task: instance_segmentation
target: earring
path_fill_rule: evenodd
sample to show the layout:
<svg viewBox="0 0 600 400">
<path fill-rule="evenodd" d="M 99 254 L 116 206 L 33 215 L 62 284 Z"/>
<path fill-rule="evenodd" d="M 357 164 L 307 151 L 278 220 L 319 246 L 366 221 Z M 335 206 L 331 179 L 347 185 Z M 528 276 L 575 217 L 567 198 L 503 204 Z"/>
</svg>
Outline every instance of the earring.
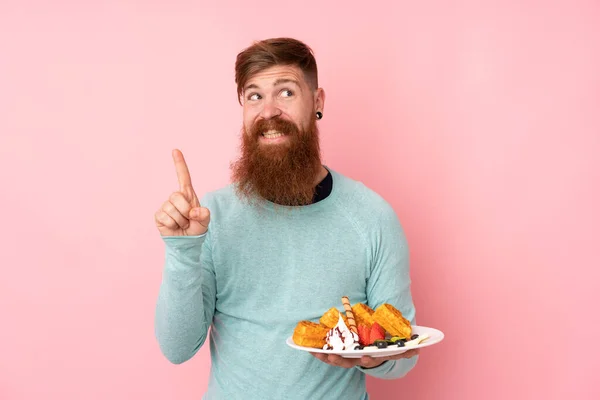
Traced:
<svg viewBox="0 0 600 400">
<path fill-rule="evenodd" d="M 323 113 L 319 111 L 318 112 L 317 110 L 316 115 L 317 120 L 319 120 L 323 118 Z"/>
</svg>

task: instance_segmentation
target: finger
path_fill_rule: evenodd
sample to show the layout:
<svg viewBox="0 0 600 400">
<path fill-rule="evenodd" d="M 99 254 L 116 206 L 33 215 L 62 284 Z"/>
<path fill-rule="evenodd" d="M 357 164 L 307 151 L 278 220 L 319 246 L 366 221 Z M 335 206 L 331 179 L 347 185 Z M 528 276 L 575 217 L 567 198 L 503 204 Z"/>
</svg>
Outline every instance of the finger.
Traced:
<svg viewBox="0 0 600 400">
<path fill-rule="evenodd" d="M 192 208 L 189 214 L 190 218 L 196 221 L 201 225 L 207 228 L 210 221 L 210 212 L 207 208 L 203 207 L 194 207 L 196 208 Z"/>
<path fill-rule="evenodd" d="M 163 204 L 162 211 L 168 215 L 172 219 L 176 222 L 177 226 L 183 229 L 187 229 L 189 226 L 189 220 L 182 215 L 179 211 L 174 204 L 168 201 Z"/>
<path fill-rule="evenodd" d="M 173 158 L 179 183 L 180 191 L 187 193 L 193 191 L 190 173 L 186 163 L 183 155 L 181 151 L 175 148 L 172 153 Z"/>
<path fill-rule="evenodd" d="M 345 368 L 351 368 L 358 364 L 359 359 L 354 359 L 344 358 L 338 355 L 329 355 L 321 353 L 314 353 L 310 352 L 310 354 L 321 361 L 330 365 Z"/>
<path fill-rule="evenodd" d="M 191 205 L 194 207 L 200 207 L 200 203 L 196 194 L 192 187 L 191 192 L 192 190 L 192 200 Z"/>
<path fill-rule="evenodd" d="M 401 354 L 402 355 L 404 355 L 404 358 L 411 358 L 419 354 L 420 353 L 420 349 L 413 349 Z"/>
<path fill-rule="evenodd" d="M 161 209 L 155 215 L 155 219 L 157 223 L 166 227 L 173 230 L 178 228 L 179 227 L 175 220 L 173 219 Z"/>
<path fill-rule="evenodd" d="M 328 363 L 332 365 L 344 368 L 349 368 L 353 367 L 359 363 L 360 359 L 358 359 L 344 358 L 338 355 L 330 355 L 326 358 L 328 359 Z"/>
<path fill-rule="evenodd" d="M 388 359 L 388 357 L 372 358 L 374 357 L 366 356 L 362 356 L 360 360 L 360 365 L 363 367 L 368 368 L 372 368 L 379 365 Z"/>
<path fill-rule="evenodd" d="M 310 352 L 310 354 L 314 356 L 316 358 L 323 362 L 328 363 L 327 356 L 326 354 L 320 353 L 316 353 Z"/>
<path fill-rule="evenodd" d="M 187 218 L 191 218 L 190 211 L 192 210 L 192 206 L 185 197 L 183 193 L 179 192 L 173 192 L 169 198 L 170 202 L 183 217 Z"/>
<path fill-rule="evenodd" d="M 386 358 L 391 360 L 406 359 L 411 358 L 419 354 L 420 350 L 421 349 L 414 349 L 392 356 L 386 357 Z"/>
<path fill-rule="evenodd" d="M 313 356 L 322 362 L 328 365 L 335 366 L 329 362 L 327 354 L 319 353 L 311 353 Z"/>
</svg>

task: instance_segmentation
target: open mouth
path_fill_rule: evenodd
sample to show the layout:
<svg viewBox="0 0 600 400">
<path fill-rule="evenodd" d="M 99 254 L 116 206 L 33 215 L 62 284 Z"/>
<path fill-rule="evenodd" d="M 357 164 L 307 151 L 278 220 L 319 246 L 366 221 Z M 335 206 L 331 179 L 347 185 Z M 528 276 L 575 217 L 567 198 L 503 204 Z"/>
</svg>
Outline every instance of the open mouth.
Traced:
<svg viewBox="0 0 600 400">
<path fill-rule="evenodd" d="M 263 137 L 268 139 L 272 139 L 284 136 L 284 134 L 280 132 L 274 130 L 270 130 L 266 132 L 261 133 Z"/>
</svg>

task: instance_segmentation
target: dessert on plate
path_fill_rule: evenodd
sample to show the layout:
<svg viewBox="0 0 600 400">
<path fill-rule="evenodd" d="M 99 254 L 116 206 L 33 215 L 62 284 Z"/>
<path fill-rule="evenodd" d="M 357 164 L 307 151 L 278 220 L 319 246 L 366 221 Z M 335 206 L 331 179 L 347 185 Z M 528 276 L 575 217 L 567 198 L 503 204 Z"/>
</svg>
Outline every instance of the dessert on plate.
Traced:
<svg viewBox="0 0 600 400">
<path fill-rule="evenodd" d="M 412 334 L 411 324 L 407 319 L 402 316 L 401 312 L 389 304 L 383 304 L 376 309 L 372 316 L 373 320 L 383 327 L 388 332 L 393 336 L 397 336 L 401 338 L 410 338 Z"/>
<path fill-rule="evenodd" d="M 332 307 L 322 315 L 319 321 L 322 325 L 326 326 L 331 329 L 331 328 L 335 327 L 338 322 L 339 315 L 341 315 L 345 324 L 349 323 L 346 316 L 341 313 L 336 307 Z"/>
<path fill-rule="evenodd" d="M 328 331 L 325 338 L 325 344 L 321 347 L 325 350 L 333 350 L 337 351 L 344 350 L 354 350 L 358 346 L 359 338 L 357 333 L 349 329 L 343 320 L 341 314 L 335 327 Z"/>
<path fill-rule="evenodd" d="M 326 336 L 330 328 L 321 324 L 309 321 L 300 321 L 295 328 L 292 339 L 297 345 L 305 347 L 322 348 L 326 343 Z"/>
<path fill-rule="evenodd" d="M 404 317 L 401 312 L 392 305 L 386 303 L 381 305 L 374 310 L 364 303 L 357 303 L 351 306 L 348 296 L 343 296 L 342 301 L 345 311 L 345 315 L 335 307 L 330 308 L 320 318 L 318 323 L 305 320 L 299 321 L 295 328 L 292 339 L 295 344 L 300 346 L 328 350 L 338 351 L 386 348 L 391 345 L 401 347 L 410 347 L 418 344 L 427 339 L 425 335 L 420 336 L 412 333 L 412 328 L 409 320 Z"/>
<path fill-rule="evenodd" d="M 374 310 L 367 305 L 363 303 L 356 303 L 352 308 L 355 318 L 357 326 L 364 325 L 370 329 L 374 322 L 375 322 L 372 316 L 374 314 Z"/>
</svg>

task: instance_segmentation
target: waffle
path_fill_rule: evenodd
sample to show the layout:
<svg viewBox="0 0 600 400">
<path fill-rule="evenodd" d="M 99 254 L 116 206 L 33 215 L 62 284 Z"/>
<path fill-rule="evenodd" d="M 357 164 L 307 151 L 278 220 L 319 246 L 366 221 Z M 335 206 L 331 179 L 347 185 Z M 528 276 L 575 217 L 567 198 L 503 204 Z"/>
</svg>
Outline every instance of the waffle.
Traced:
<svg viewBox="0 0 600 400">
<path fill-rule="evenodd" d="M 410 338 L 412 334 L 411 322 L 402 316 L 401 312 L 389 304 L 383 304 L 377 308 L 372 316 L 373 320 L 377 323 L 393 336 L 398 336 L 402 338 Z"/>
<path fill-rule="evenodd" d="M 314 322 L 304 320 L 297 323 L 292 338 L 295 344 L 303 347 L 322 348 L 326 343 L 326 335 L 330 328 Z"/>
<path fill-rule="evenodd" d="M 336 326 L 339 320 L 339 315 L 340 313 L 338 309 L 333 307 L 326 312 L 322 315 L 319 321 L 323 325 L 330 329 Z M 342 313 L 342 317 L 345 324 L 348 325 L 347 317 Z"/>
<path fill-rule="evenodd" d="M 374 312 L 370 307 L 363 303 L 358 303 L 351 307 L 352 309 L 357 326 L 364 325 L 369 329 L 373 326 L 374 321 L 372 316 Z"/>
</svg>

